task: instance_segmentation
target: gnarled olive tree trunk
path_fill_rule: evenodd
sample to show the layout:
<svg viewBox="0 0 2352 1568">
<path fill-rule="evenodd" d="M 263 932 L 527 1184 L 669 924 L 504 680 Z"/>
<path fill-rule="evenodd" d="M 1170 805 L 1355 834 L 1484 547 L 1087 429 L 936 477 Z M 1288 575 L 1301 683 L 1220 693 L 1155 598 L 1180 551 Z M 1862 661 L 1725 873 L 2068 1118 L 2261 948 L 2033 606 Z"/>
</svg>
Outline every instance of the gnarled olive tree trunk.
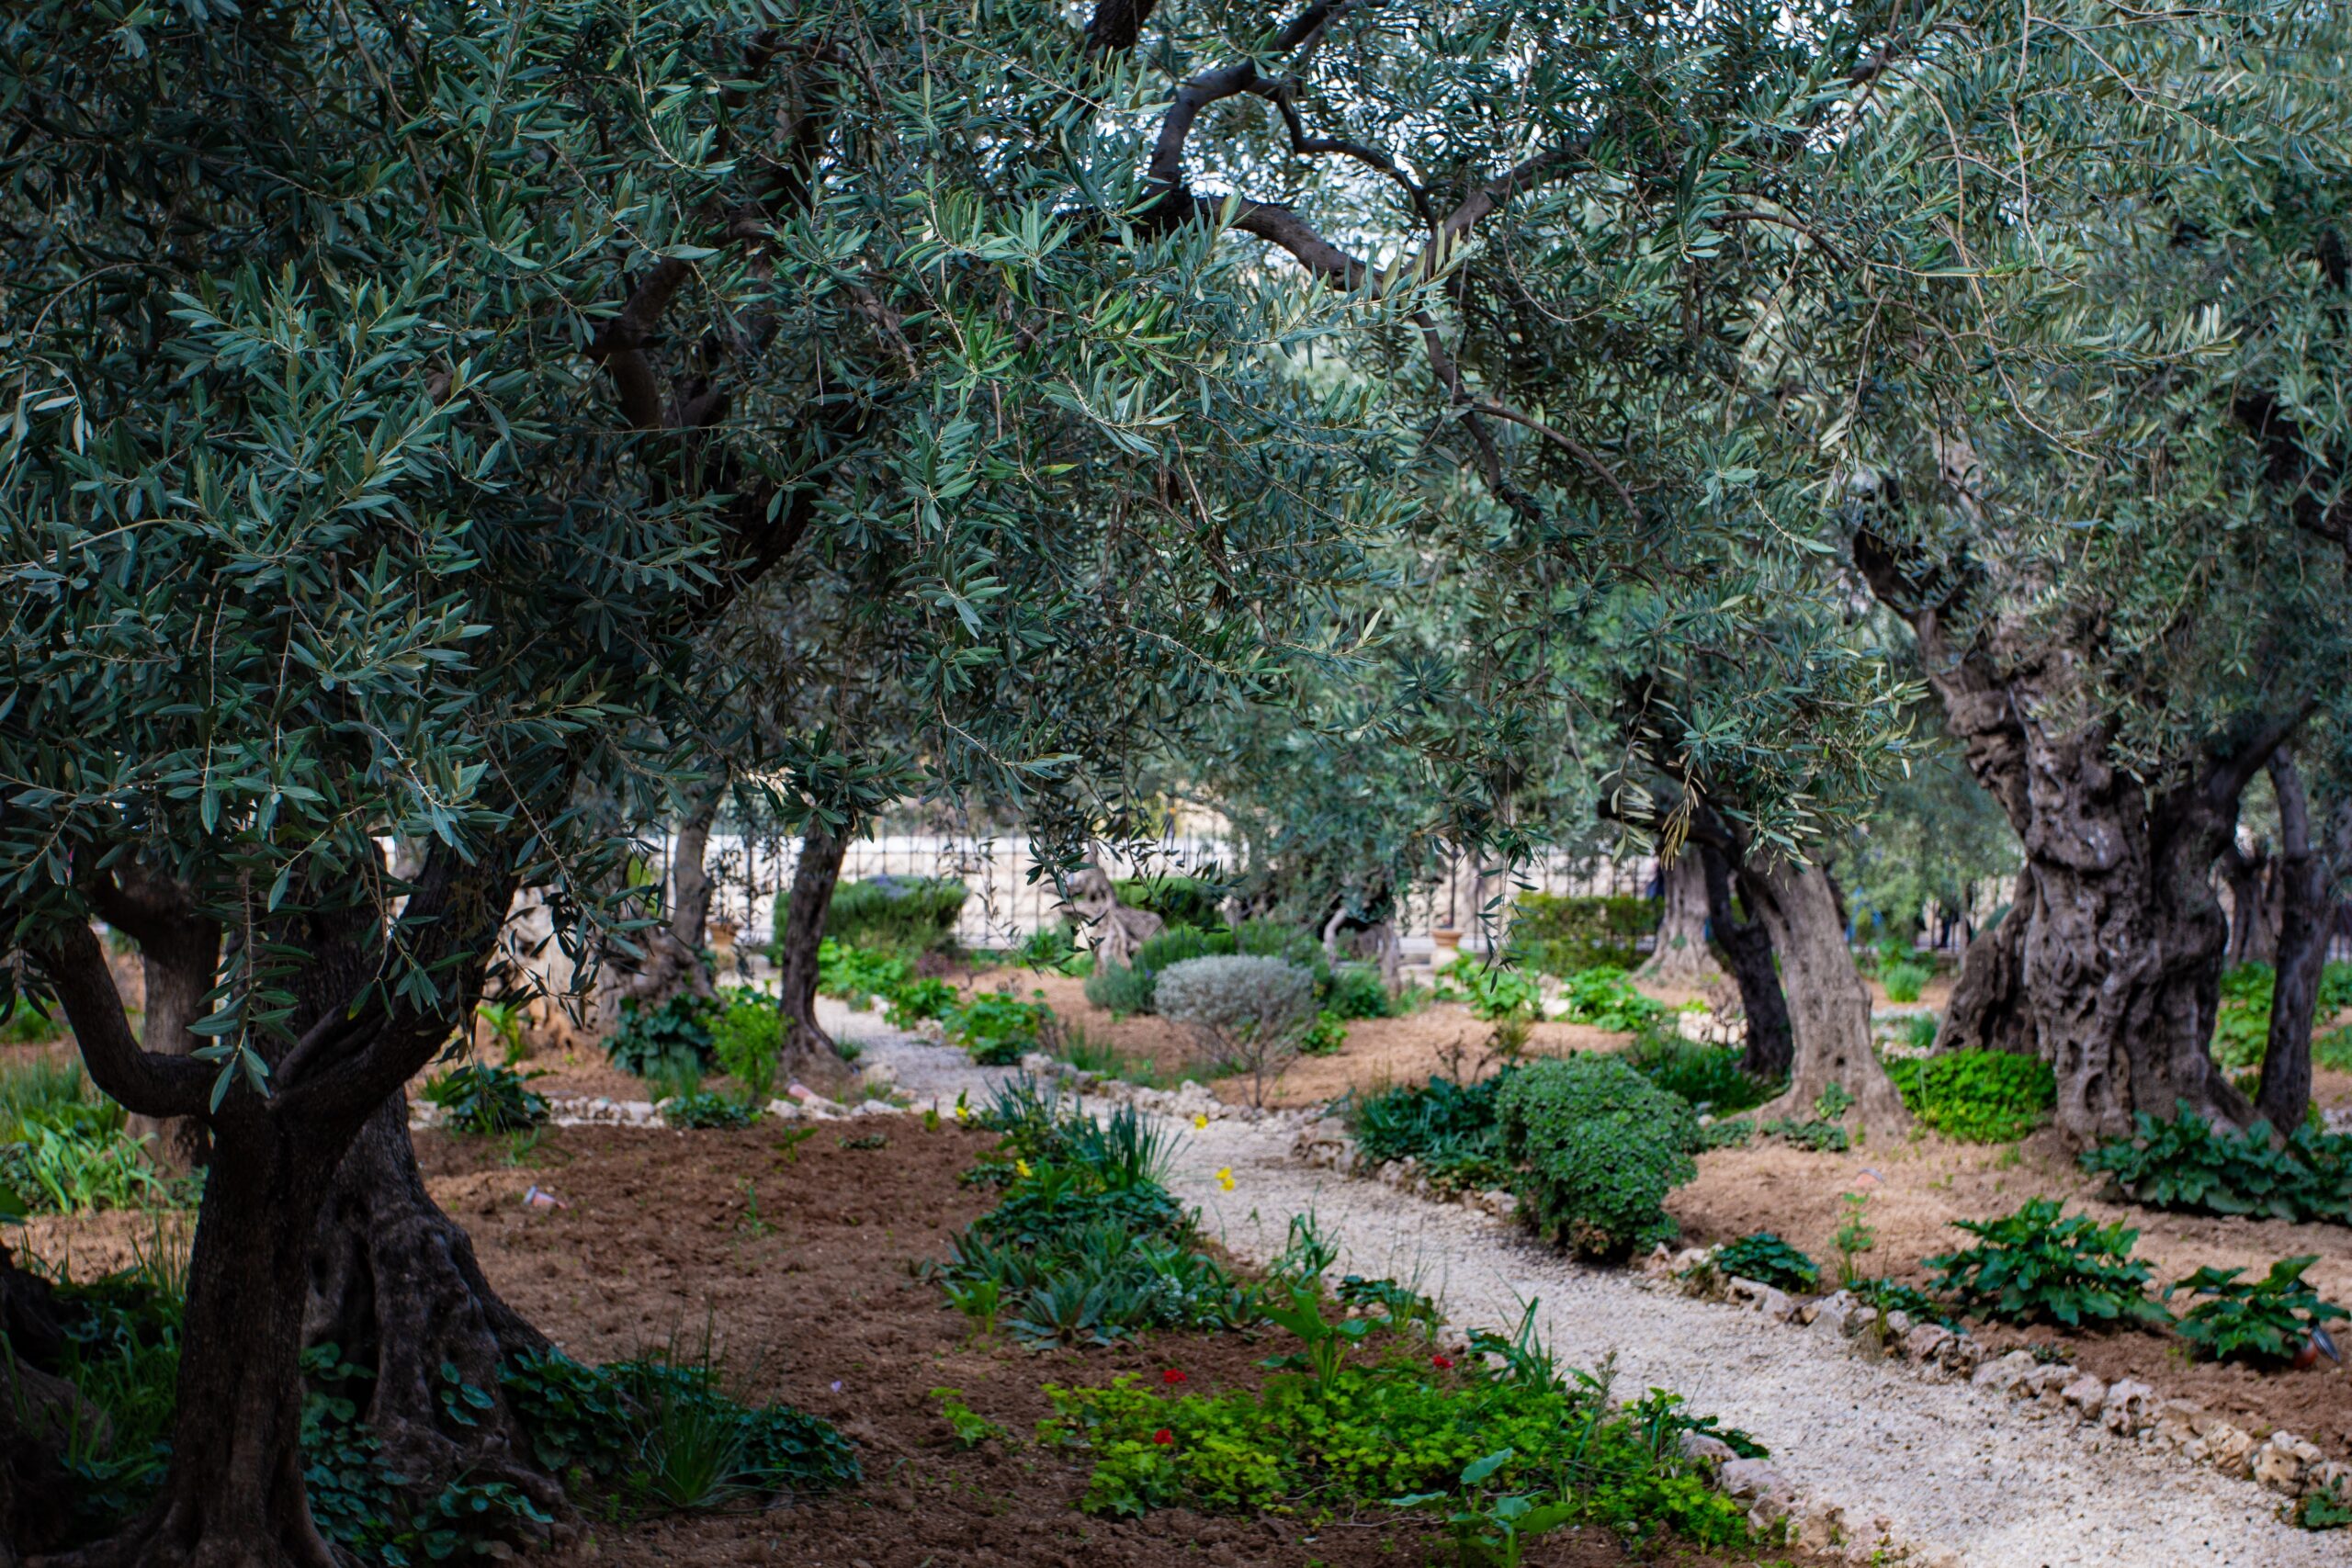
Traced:
<svg viewBox="0 0 2352 1568">
<path fill-rule="evenodd" d="M 836 833 L 813 818 L 804 835 L 778 939 L 779 1006 L 784 1021 L 786 1058 L 803 1058 L 820 1052 L 831 1053 L 835 1044 L 816 1021 L 815 998 L 818 980 L 818 957 L 827 916 L 847 849 L 847 829 Z"/>
<path fill-rule="evenodd" d="M 1935 1051 L 1993 1050 L 2030 1055 L 2038 1050 L 2033 1017 L 2024 981 L 2025 934 L 2032 922 L 2031 907 L 2039 886 L 2030 871 L 2020 872 L 2011 903 L 2000 919 L 1973 938 L 1963 956 L 1960 975 L 1933 1043 Z"/>
<path fill-rule="evenodd" d="M 164 875 L 130 864 L 106 884 L 97 906 L 100 917 L 140 946 L 143 998 L 140 1043 L 150 1052 L 176 1056 L 187 1055 L 204 1043 L 191 1029 L 205 1014 L 204 999 L 214 986 L 222 949 L 222 931 L 218 922 L 197 910 L 191 892 Z M 185 1173 L 204 1162 L 208 1141 L 201 1122 L 192 1118 L 157 1118 L 133 1113 L 126 1121 L 130 1135 L 149 1140 L 149 1154 L 160 1167 Z"/>
<path fill-rule="evenodd" d="M 1733 903 L 1731 866 L 1724 851 L 1713 843 L 1695 843 L 1703 874 L 1713 930 L 1726 955 L 1747 1021 L 1741 1068 L 1755 1077 L 1770 1080 L 1789 1074 L 1795 1056 L 1792 1030 L 1768 929 L 1759 919 L 1736 919 Z"/>
<path fill-rule="evenodd" d="M 2302 778 L 2293 760 L 2283 752 L 2269 764 L 2282 826 L 2276 876 L 2280 894 L 2281 916 L 2270 1020 L 2255 1111 L 2281 1134 L 2301 1123 L 2310 1101 L 2312 1086 L 2311 1045 L 2319 985 L 2340 903 L 2334 891 L 2337 880 L 2352 864 L 2352 797 L 2337 801 L 2315 835 Z"/>
<path fill-rule="evenodd" d="M 1661 985 L 1701 987 L 1719 976 L 1706 940 L 1710 911 L 1706 871 L 1696 847 L 1686 844 L 1679 853 L 1660 863 L 1663 890 L 1661 919 L 1652 956 L 1636 970 L 1636 978 Z"/>
<path fill-rule="evenodd" d="M 1870 998 L 1852 956 L 1834 887 L 1825 868 L 1773 858 L 1751 858 L 1739 875 L 1743 899 L 1767 930 L 1781 964 L 1794 1042 L 1789 1090 L 1758 1112 L 1763 1117 L 1813 1120 L 1819 1101 L 1835 1086 L 1851 1101 L 1851 1114 L 1872 1137 L 1896 1136 L 1909 1126 L 1910 1116 L 1875 1054 L 1871 1038 Z"/>
<path fill-rule="evenodd" d="M 2230 894 L 2225 964 L 2231 967 L 2248 963 L 2272 963 L 2276 956 L 2278 931 L 2274 922 L 2283 912 L 2278 886 L 2284 868 L 2267 844 L 2256 843 L 2250 853 L 2233 839 L 2224 848 L 2218 865 Z"/>
</svg>

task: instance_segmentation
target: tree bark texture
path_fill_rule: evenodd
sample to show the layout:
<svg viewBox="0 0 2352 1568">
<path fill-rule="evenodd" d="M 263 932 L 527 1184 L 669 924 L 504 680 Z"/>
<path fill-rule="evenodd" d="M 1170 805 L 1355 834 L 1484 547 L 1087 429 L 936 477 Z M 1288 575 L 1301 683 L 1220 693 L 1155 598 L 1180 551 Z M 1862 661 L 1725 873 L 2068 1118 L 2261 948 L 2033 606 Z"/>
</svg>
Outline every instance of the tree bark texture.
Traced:
<svg viewBox="0 0 2352 1568">
<path fill-rule="evenodd" d="M 2334 891 L 2337 880 L 2352 863 L 2352 798 L 2336 802 L 2320 833 L 2314 834 L 2304 784 L 2295 761 L 2283 752 L 2269 764 L 2281 822 L 2281 840 L 2274 878 L 2279 889 L 2281 915 L 2270 1020 L 2255 1111 L 2277 1131 L 2287 1133 L 2301 1122 L 2310 1101 L 2312 1086 L 2311 1047 L 2318 990 L 2340 903 Z"/>
<path fill-rule="evenodd" d="M 2052 1063 L 2059 1089 L 2055 1122 L 2077 1145 L 2128 1134 L 2135 1111 L 2168 1118 L 2177 1108 L 2241 1125 L 2252 1109 L 2211 1062 L 2210 1045 L 2229 931 L 2212 886 L 2212 869 L 2233 836 L 2238 800 L 2245 784 L 2300 724 L 2301 715 L 2253 716 L 2153 787 L 2117 768 L 2105 722 L 2082 711 L 2083 686 L 2067 649 L 2031 643 L 2011 649 L 1996 632 L 1956 646 L 1943 619 L 1964 596 L 1967 581 L 1911 572 L 1867 529 L 1855 537 L 1855 558 L 1879 598 L 1913 625 L 1928 676 L 1976 780 L 2002 807 L 2024 846 L 2031 891 L 2019 937 L 2018 986 L 2031 1010 L 2037 1054 Z"/>
<path fill-rule="evenodd" d="M 2000 919 L 1976 935 L 1965 950 L 1959 977 L 1939 1025 L 1934 1046 L 1935 1051 L 1993 1050 L 2031 1055 L 2038 1050 L 2033 1014 L 2024 981 L 2025 934 L 2032 923 L 2031 904 L 2038 886 L 2030 871 L 2020 873 L 2011 904 Z"/>
<path fill-rule="evenodd" d="M 1894 1137 L 1909 1127 L 1910 1116 L 1873 1051 L 1869 994 L 1855 964 L 1830 877 L 1819 865 L 1798 865 L 1778 857 L 1748 863 L 1740 874 L 1743 898 L 1767 930 L 1781 966 L 1793 1037 L 1793 1060 L 1788 1091 L 1758 1113 L 1769 1118 L 1815 1119 L 1817 1103 L 1834 1084 L 1851 1099 L 1851 1114 L 1872 1137 Z"/>
<path fill-rule="evenodd" d="M 1649 959 L 1636 971 L 1636 977 L 1655 984 L 1695 987 L 1704 986 L 1719 975 L 1707 942 L 1710 904 L 1706 873 L 1696 846 L 1686 843 L 1679 853 L 1660 866 L 1663 889 L 1661 918 L 1655 948 Z"/>
<path fill-rule="evenodd" d="M 815 998 L 818 980 L 818 955 L 827 915 L 847 849 L 847 832 L 837 834 L 813 820 L 804 834 L 778 944 L 779 1005 L 784 1021 L 786 1057 L 804 1057 L 820 1051 L 832 1053 L 834 1043 L 816 1021 Z"/>
<path fill-rule="evenodd" d="M 2225 965 L 2233 967 L 2249 962 L 2272 963 L 2276 956 L 2276 931 L 2272 918 L 2282 908 L 2274 892 L 2282 871 L 2267 846 L 2257 843 L 2250 853 L 2233 840 L 2222 851 L 2219 867 L 2231 895 Z"/>
<path fill-rule="evenodd" d="M 673 845 L 671 862 L 671 933 L 689 952 L 697 953 L 704 944 L 715 885 L 706 866 L 708 839 L 723 794 L 719 788 L 710 788 L 682 824 Z"/>
<path fill-rule="evenodd" d="M 1790 1073 L 1795 1057 L 1792 1029 L 1773 953 L 1771 935 L 1760 919 L 1739 920 L 1734 917 L 1731 865 L 1724 850 L 1711 843 L 1698 846 L 1713 932 L 1724 952 L 1747 1021 L 1741 1068 L 1754 1077 L 1771 1081 Z"/>
<path fill-rule="evenodd" d="M 6 1337 L 0 1352 L 0 1561 L 13 1564 L 18 1553 L 45 1552 L 63 1541 L 69 1528 L 74 1483 L 60 1459 L 74 1433 L 103 1428 L 105 1417 L 84 1400 L 79 1391 L 54 1372 L 64 1344 L 64 1330 L 49 1281 L 17 1268 L 6 1247 L 0 1245 L 0 1329 Z"/>
<path fill-rule="evenodd" d="M 133 864 L 123 868 L 97 903 L 101 918 L 139 944 L 142 983 L 141 1045 L 151 1053 L 186 1056 L 204 1043 L 191 1029 L 205 1014 L 204 998 L 214 987 L 224 939 L 219 923 L 198 911 L 191 891 L 165 876 Z M 127 1118 L 126 1130 L 131 1137 L 149 1139 L 151 1157 L 165 1168 L 185 1173 L 203 1163 L 209 1144 L 201 1122 L 192 1118 L 158 1118 L 133 1112 Z"/>
</svg>

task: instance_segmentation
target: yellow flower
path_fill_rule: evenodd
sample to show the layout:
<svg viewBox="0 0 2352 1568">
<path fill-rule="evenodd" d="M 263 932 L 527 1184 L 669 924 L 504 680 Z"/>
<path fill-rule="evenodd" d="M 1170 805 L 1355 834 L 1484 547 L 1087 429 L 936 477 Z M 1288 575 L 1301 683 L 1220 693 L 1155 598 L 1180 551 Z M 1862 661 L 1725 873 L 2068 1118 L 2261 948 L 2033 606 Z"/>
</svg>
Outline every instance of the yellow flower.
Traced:
<svg viewBox="0 0 2352 1568">
<path fill-rule="evenodd" d="M 1016 1174 L 1020 1177 L 1025 1179 L 1031 1176 L 1032 1170 L 1026 1159 L 1017 1158 L 1015 1164 Z"/>
<path fill-rule="evenodd" d="M 1196 1113 L 1193 1122 L 1196 1131 L 1205 1130 L 1208 1123 L 1208 1119 L 1204 1113 Z"/>
<path fill-rule="evenodd" d="M 1235 1189 L 1236 1183 L 1230 1168 L 1220 1168 L 1215 1174 L 1222 1190 L 1230 1191 Z"/>
<path fill-rule="evenodd" d="M 953 1109 L 954 1115 L 958 1122 L 962 1122 L 968 1116 L 967 1107 L 959 1101 Z"/>
</svg>

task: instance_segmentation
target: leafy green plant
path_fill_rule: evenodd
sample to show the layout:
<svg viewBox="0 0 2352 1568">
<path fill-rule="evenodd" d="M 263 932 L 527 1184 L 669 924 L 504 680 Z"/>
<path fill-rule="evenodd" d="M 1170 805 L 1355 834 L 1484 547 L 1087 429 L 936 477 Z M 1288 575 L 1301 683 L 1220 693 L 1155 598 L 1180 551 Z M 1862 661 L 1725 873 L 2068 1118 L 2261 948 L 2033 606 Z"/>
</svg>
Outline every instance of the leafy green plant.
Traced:
<svg viewBox="0 0 2352 1568">
<path fill-rule="evenodd" d="M 1917 1003 L 1932 972 L 1924 965 L 1905 961 L 1886 965 L 1880 970 L 1879 979 L 1890 1001 L 1898 1004 Z"/>
<path fill-rule="evenodd" d="M 1301 1055 L 1313 1056 L 1325 1056 L 1335 1055 L 1344 1046 L 1348 1032 L 1346 1023 L 1340 1014 L 1327 1009 L 1318 1011 L 1313 1023 L 1301 1036 L 1298 1048 Z"/>
<path fill-rule="evenodd" d="M 1351 1102 L 1348 1116 L 1360 1155 L 1376 1164 L 1412 1156 L 1418 1158 L 1434 1183 L 1450 1190 L 1480 1190 L 1508 1183 L 1511 1168 L 1503 1157 L 1496 1109 L 1497 1096 L 1510 1069 L 1504 1073 L 1467 1087 L 1436 1076 L 1420 1087 L 1402 1087 Z"/>
<path fill-rule="evenodd" d="M 1060 1028 L 1056 1050 L 1059 1059 L 1082 1071 L 1147 1088 L 1170 1088 L 1177 1079 L 1161 1070 L 1148 1055 L 1126 1054 L 1113 1042 L 1091 1040 L 1082 1025 L 1071 1024 Z"/>
<path fill-rule="evenodd" d="M 938 1387 L 930 1391 L 960 1449 L 970 1450 L 991 1438 L 1005 1438 L 1009 1437 L 1005 1429 L 975 1412 L 964 1399 L 964 1390 L 949 1387 Z"/>
<path fill-rule="evenodd" d="M 20 1045 L 40 1043 L 64 1035 L 67 1031 L 62 1017 L 50 1014 L 23 998 L 15 998 L 5 1018 L 0 1018 L 0 1044 Z"/>
<path fill-rule="evenodd" d="M 1512 1075 L 1498 1092 L 1497 1106 L 1504 1156 L 1522 1165 L 1521 1208 L 1539 1231 L 1589 1256 L 1618 1257 L 1674 1234 L 1662 1204 L 1668 1192 L 1697 1174 L 1690 1155 L 1701 1145 L 1695 1116 L 1686 1102 L 1661 1090 L 1614 1055 L 1589 1055 L 1535 1063 Z"/>
<path fill-rule="evenodd" d="M 746 1104 L 763 1106 L 772 1094 L 783 1046 L 783 1017 L 773 997 L 747 988 L 730 990 L 713 1027 L 713 1052 L 719 1067 L 737 1083 Z"/>
<path fill-rule="evenodd" d="M 1469 1462 L 1459 1474 L 1460 1500 L 1449 1493 L 1420 1494 L 1392 1500 L 1392 1506 L 1409 1508 L 1454 1505 L 1446 1521 L 1454 1539 L 1461 1568 L 1520 1568 L 1525 1543 L 1577 1519 L 1581 1509 L 1571 1500 L 1540 1503 L 1533 1495 L 1485 1495 L 1480 1485 L 1517 1455 L 1507 1448 Z"/>
<path fill-rule="evenodd" d="M 2352 1072 L 2352 1024 L 2347 1024 L 2314 1037 L 2312 1047 L 2313 1066 L 2322 1069 L 2341 1072 Z"/>
<path fill-rule="evenodd" d="M 2037 1057 L 1992 1050 L 1962 1050 L 1923 1058 L 1890 1057 L 1884 1067 L 1907 1106 L 1921 1122 L 1957 1140 L 1974 1143 L 2007 1143 L 2024 1136 L 2046 1121 L 2055 1102 L 2055 1080 L 2052 1066 Z"/>
<path fill-rule="evenodd" d="M 1923 1012 L 1906 1015 L 1898 1025 L 1905 1043 L 1913 1051 L 1925 1052 L 1932 1047 L 1939 1031 L 1939 1021 L 1934 1014 Z"/>
<path fill-rule="evenodd" d="M 524 1131 L 545 1122 L 548 1113 L 548 1101 L 529 1088 L 526 1079 L 510 1068 L 467 1064 L 430 1077 L 420 1088 L 421 1098 L 444 1111 L 448 1126 L 458 1132 L 480 1134 Z"/>
<path fill-rule="evenodd" d="M 1857 1258 L 1863 1253 L 1874 1249 L 1876 1243 L 1875 1229 L 1867 1223 L 1869 1195 L 1849 1191 L 1841 1194 L 1841 1223 L 1833 1234 L 1832 1242 L 1838 1254 L 1838 1281 L 1841 1288 L 1851 1289 L 1860 1277 Z"/>
<path fill-rule="evenodd" d="M 1017 1063 L 1023 1054 L 1037 1049 L 1046 1032 L 1053 1026 L 1054 1013 L 1038 991 L 1034 1000 L 1024 1002 L 1003 991 L 977 993 L 967 1001 L 948 1009 L 941 1019 L 948 1040 L 967 1049 L 979 1065 L 1002 1066 Z"/>
<path fill-rule="evenodd" d="M 913 962 L 898 952 L 865 947 L 828 937 L 820 941 L 818 959 L 818 989 L 855 1008 L 867 1008 L 878 998 L 887 998 L 913 977 Z"/>
<path fill-rule="evenodd" d="M 1119 964 L 1099 962 L 1085 980 L 1084 994 L 1089 1002 L 1110 1012 L 1114 1019 L 1151 1012 L 1157 974 Z"/>
<path fill-rule="evenodd" d="M 499 1048 L 502 1064 L 511 1067 L 526 1058 L 528 1053 L 524 1036 L 525 1010 L 521 1004 L 483 1001 L 477 1005 L 476 1017 L 491 1032 Z"/>
<path fill-rule="evenodd" d="M 2233 1071 L 2257 1066 L 2267 1047 L 2275 972 L 2267 964 L 2255 963 L 2234 966 L 2224 972 L 2220 983 L 2219 1002 L 2211 1050 L 2216 1064 Z"/>
<path fill-rule="evenodd" d="M 1736 1047 L 1702 1044 L 1659 1030 L 1646 1030 L 1622 1052 L 1624 1060 L 1659 1088 L 1719 1116 L 1745 1111 L 1764 1103 L 1779 1092 L 1781 1085 L 1754 1077 L 1740 1070 L 1741 1053 Z"/>
<path fill-rule="evenodd" d="M 2341 1483 L 2332 1483 L 2324 1487 L 2315 1487 L 2304 1493 L 2298 1500 L 2290 1516 L 2292 1522 L 2303 1529 L 2314 1530 L 2338 1529 L 2352 1526 L 2352 1497 L 2347 1497 Z"/>
<path fill-rule="evenodd" d="M 1725 1275 L 1751 1280 L 1788 1292 L 1812 1291 L 1819 1280 L 1819 1269 L 1811 1258 L 1770 1232 L 1757 1232 L 1717 1247 L 1712 1262 L 1717 1270 Z"/>
<path fill-rule="evenodd" d="M 1160 874 L 1144 877 L 1118 879 L 1113 886 L 1120 903 L 1158 913 L 1170 927 L 1187 926 L 1207 932 L 1224 927 L 1223 891 L 1217 886 L 1194 877 L 1172 874 Z"/>
<path fill-rule="evenodd" d="M 887 1021 L 896 1029 L 910 1029 L 922 1021 L 944 1018 L 958 1003 L 956 989 L 941 977 L 920 977 L 905 981 L 888 992 L 885 1012 Z"/>
<path fill-rule="evenodd" d="M 1843 1153 L 1850 1147 L 1851 1138 L 1847 1129 L 1834 1121 L 1780 1118 L 1757 1123 L 1756 1131 L 1758 1134 L 1778 1139 L 1793 1146 L 1814 1152 Z"/>
<path fill-rule="evenodd" d="M 1021 965 L 1041 973 L 1074 976 L 1091 973 L 1091 956 L 1077 947 L 1075 925 L 1065 922 L 1041 926 L 1030 932 L 1013 951 L 1012 956 Z"/>
<path fill-rule="evenodd" d="M 1377 970 L 1363 964 L 1343 964 L 1331 970 L 1328 986 L 1323 987 L 1318 998 L 1323 1009 L 1343 1021 L 1383 1018 L 1392 1015 L 1392 1001 Z"/>
<path fill-rule="evenodd" d="M 1640 1030 L 1665 1018 L 1668 1010 L 1641 994 L 1632 985 L 1624 969 L 1604 965 L 1583 970 L 1567 976 L 1562 985 L 1568 1020 L 1607 1030 L 1628 1032 Z"/>
<path fill-rule="evenodd" d="M 1916 1286 L 1892 1279 L 1858 1277 L 1846 1285 L 1859 1302 L 1883 1314 L 1901 1311 L 1917 1322 L 1933 1322 L 1959 1333 L 1962 1325 L 1951 1315 L 1945 1304 Z"/>
<path fill-rule="evenodd" d="M 0 1189 L 13 1198 L 16 1213 L 88 1213 L 110 1210 L 189 1206 L 197 1200 L 198 1181 L 166 1179 L 150 1165 L 141 1142 L 129 1136 L 123 1109 L 96 1091 L 74 1061 L 39 1060 L 9 1066 L 0 1076 Z"/>
<path fill-rule="evenodd" d="M 615 1067 L 644 1078 L 686 1064 L 701 1071 L 712 1065 L 714 1049 L 712 1024 L 719 1010 L 717 1000 L 681 991 L 653 1009 L 643 1008 L 633 998 L 622 1003 L 619 1028 L 606 1044 L 608 1057 Z"/>
<path fill-rule="evenodd" d="M 2326 1134 L 2305 1123 L 2275 1146 L 2267 1125 L 2257 1122 L 2242 1134 L 2207 1122 L 2183 1103 L 2170 1122 L 2159 1122 L 2143 1112 L 2135 1115 L 2132 1137 L 2102 1145 L 2080 1157 L 2084 1168 L 2109 1176 L 2134 1201 L 2159 1208 L 2352 1224 L 2352 1136 Z"/>
<path fill-rule="evenodd" d="M 2251 1282 L 2241 1280 L 2245 1269 L 2203 1267 L 2164 1292 L 2167 1303 L 2179 1291 L 2201 1298 L 2180 1317 L 2176 1329 L 2201 1359 L 2272 1364 L 2293 1359 L 2312 1334 L 2328 1322 L 2350 1316 L 2343 1307 L 2324 1301 L 2301 1277 L 2317 1259 L 2316 1255 L 2303 1255 L 2276 1261 L 2263 1279 Z"/>
<path fill-rule="evenodd" d="M 1475 1018 L 1490 1022 L 1510 1019 L 1532 1019 L 1540 1016 L 1543 997 L 1536 982 L 1519 969 L 1498 964 L 1486 964 L 1470 954 L 1461 954 L 1440 972 L 1440 979 L 1457 989 Z"/>
<path fill-rule="evenodd" d="M 2139 1231 L 2118 1224 L 2102 1225 L 2086 1214 L 2062 1218 L 2059 1201 L 2036 1197 L 2007 1216 L 1982 1222 L 1954 1222 L 1957 1227 L 1978 1238 L 1978 1246 L 1927 1258 L 1926 1266 L 1935 1271 L 1929 1286 L 1984 1316 L 2015 1323 L 2053 1321 L 2075 1328 L 2085 1322 L 2167 1324 L 2171 1314 L 2147 1293 L 2150 1268 L 2132 1256 Z"/>
<path fill-rule="evenodd" d="M 742 1128 L 757 1121 L 761 1111 L 738 1099 L 710 1091 L 697 1091 L 669 1098 L 662 1102 L 661 1112 L 665 1124 L 675 1128 L 705 1130 Z"/>
<path fill-rule="evenodd" d="M 885 874 L 837 886 L 828 904 L 823 936 L 845 946 L 918 952 L 952 947 L 959 914 L 969 895 L 967 887 L 954 879 Z M 789 896 L 776 899 L 774 915 L 774 940 L 780 942 L 790 913 Z"/>
<path fill-rule="evenodd" d="M 1510 945 L 1516 959 L 1545 973 L 1565 976 L 1601 966 L 1629 971 L 1644 961 L 1639 939 L 1657 931 L 1659 920 L 1659 903 L 1641 897 L 1557 896 L 1523 891 L 1514 897 Z"/>
</svg>

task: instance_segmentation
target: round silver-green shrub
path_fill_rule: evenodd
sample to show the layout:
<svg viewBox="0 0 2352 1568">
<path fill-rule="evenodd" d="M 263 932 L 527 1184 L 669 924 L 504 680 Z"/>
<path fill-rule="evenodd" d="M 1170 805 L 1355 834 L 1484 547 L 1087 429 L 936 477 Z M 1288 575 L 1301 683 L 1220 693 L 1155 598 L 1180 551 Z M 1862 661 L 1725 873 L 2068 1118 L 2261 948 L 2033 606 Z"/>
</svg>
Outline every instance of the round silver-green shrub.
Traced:
<svg viewBox="0 0 2352 1568">
<path fill-rule="evenodd" d="M 1202 957 L 1177 962 L 1160 972 L 1155 988 L 1155 1008 L 1161 1016 L 1192 1031 L 1205 1058 L 1218 1067 L 1251 1075 L 1256 1102 L 1262 1103 L 1265 1081 L 1295 1056 L 1302 1037 L 1316 1017 L 1312 972 L 1278 958 L 1236 955 Z"/>
</svg>

